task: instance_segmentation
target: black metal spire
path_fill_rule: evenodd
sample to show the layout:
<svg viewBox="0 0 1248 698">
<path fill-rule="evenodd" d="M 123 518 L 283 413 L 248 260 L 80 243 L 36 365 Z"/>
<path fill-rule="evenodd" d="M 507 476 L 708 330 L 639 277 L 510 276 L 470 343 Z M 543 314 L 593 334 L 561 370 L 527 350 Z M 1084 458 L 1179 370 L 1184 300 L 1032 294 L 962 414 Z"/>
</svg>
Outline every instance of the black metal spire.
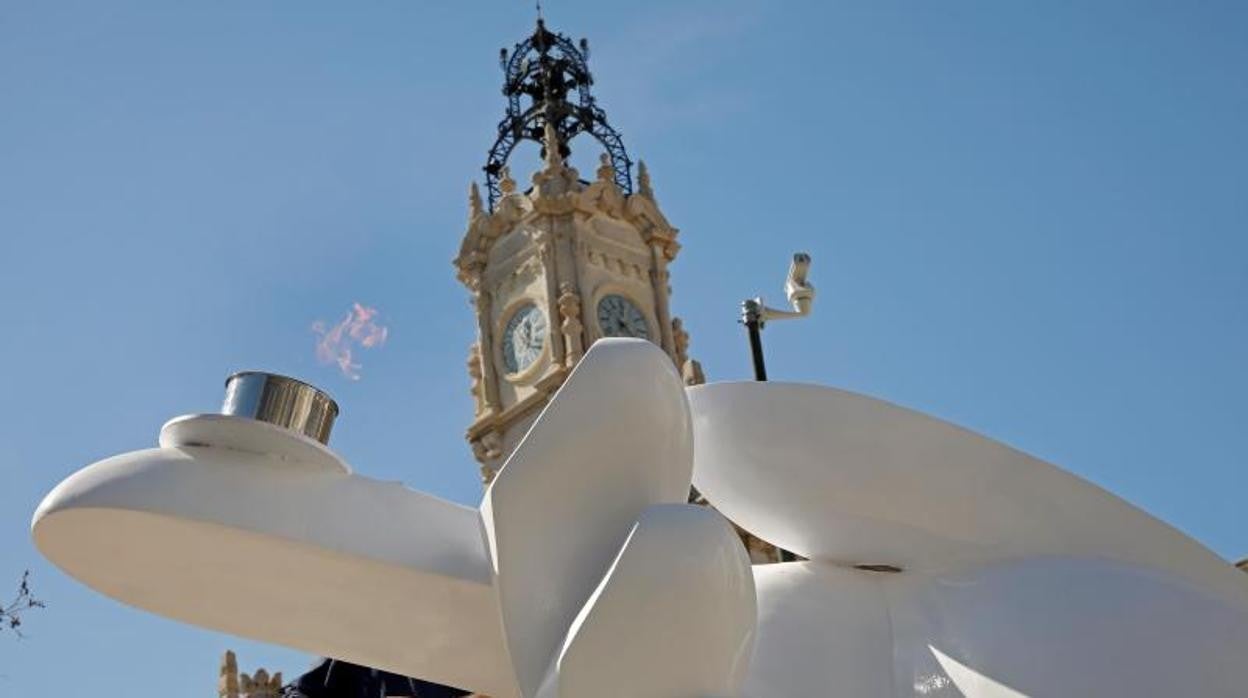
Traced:
<svg viewBox="0 0 1248 698">
<path fill-rule="evenodd" d="M 516 45 L 510 54 L 505 48 L 500 51 L 500 63 L 505 75 L 503 94 L 509 99 L 506 114 L 498 127 L 498 137 L 490 151 L 485 167 L 488 204 L 491 211 L 501 195 L 499 188 L 500 174 L 518 141 L 527 140 L 543 143 L 545 125 L 548 121 L 554 125 L 559 138 L 561 157 L 566 158 L 570 153 L 567 143 L 578 134 L 588 132 L 600 142 L 611 160 L 617 185 L 626 193 L 632 193 L 631 164 L 619 134 L 608 124 L 605 112 L 597 106 L 590 90 L 593 81 L 587 65 L 589 50 L 587 39 L 580 39 L 579 46 L 563 35 L 548 31 L 540 15 L 533 35 Z"/>
</svg>

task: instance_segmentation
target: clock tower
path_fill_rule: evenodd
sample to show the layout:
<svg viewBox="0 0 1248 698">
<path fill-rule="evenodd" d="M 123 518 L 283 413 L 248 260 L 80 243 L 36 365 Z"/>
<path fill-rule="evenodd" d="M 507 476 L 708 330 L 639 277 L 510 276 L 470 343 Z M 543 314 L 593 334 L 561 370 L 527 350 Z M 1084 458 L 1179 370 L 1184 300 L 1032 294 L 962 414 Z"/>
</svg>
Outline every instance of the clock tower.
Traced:
<svg viewBox="0 0 1248 698">
<path fill-rule="evenodd" d="M 487 484 L 540 411 L 592 343 L 605 335 L 646 338 L 665 350 L 691 385 L 703 381 L 700 365 L 687 357 L 688 337 L 671 311 L 668 267 L 678 253 L 677 231 L 661 213 L 644 162 L 633 163 L 589 90 L 593 80 L 587 66 L 588 45 L 549 31 L 539 19 L 534 33 L 511 51 L 500 52 L 508 107 L 486 165 L 484 197 L 475 181 L 470 187 L 468 225 L 454 267 L 471 295 L 477 321 L 477 339 L 469 348 L 468 367 L 476 412 L 466 435 Z M 542 163 L 526 187 L 519 187 L 508 166 L 508 158 L 520 140 L 540 143 Z M 601 153 L 596 171 L 586 179 L 567 162 L 572 139 L 585 135 L 579 142 L 595 142 Z"/>
</svg>

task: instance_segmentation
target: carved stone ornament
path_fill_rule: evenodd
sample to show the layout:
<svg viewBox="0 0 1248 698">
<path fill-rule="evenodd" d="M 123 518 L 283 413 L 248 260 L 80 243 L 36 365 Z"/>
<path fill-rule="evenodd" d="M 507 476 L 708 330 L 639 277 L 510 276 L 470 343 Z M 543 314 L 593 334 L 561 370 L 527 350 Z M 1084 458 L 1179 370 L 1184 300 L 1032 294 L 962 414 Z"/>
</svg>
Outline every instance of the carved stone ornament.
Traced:
<svg viewBox="0 0 1248 698">
<path fill-rule="evenodd" d="M 586 188 L 580 198 L 582 206 L 605 213 L 614 218 L 622 218 L 624 214 L 625 202 L 624 196 L 614 179 L 615 171 L 607 154 L 603 153 L 600 157 L 600 165 L 596 170 L 597 180 Z"/>
<path fill-rule="evenodd" d="M 477 183 L 474 181 L 470 183 L 469 198 L 469 223 L 483 216 L 485 212 L 484 207 Z"/>
<path fill-rule="evenodd" d="M 510 167 L 503 167 L 501 171 L 501 177 L 499 185 L 501 191 L 504 196 L 514 193 L 516 189 L 516 181 L 511 177 Z"/>
<path fill-rule="evenodd" d="M 227 651 L 223 656 L 219 672 L 218 698 L 240 698 L 240 688 L 236 656 L 233 651 Z"/>
<path fill-rule="evenodd" d="M 498 459 L 502 457 L 502 442 L 501 435 L 495 431 L 488 431 L 470 442 L 474 457 L 479 463 L 483 484 L 489 485 L 498 471 L 494 465 Z"/>
<path fill-rule="evenodd" d="M 638 160 L 638 194 L 654 202 L 655 198 L 648 169 L 644 161 Z"/>
<path fill-rule="evenodd" d="M 580 297 L 574 292 L 570 283 L 565 282 L 560 285 L 560 295 L 558 299 L 558 307 L 561 319 L 561 330 L 565 344 L 565 365 L 570 368 L 578 362 L 584 353 L 583 342 L 583 325 L 580 319 L 581 313 L 581 306 Z"/>
<path fill-rule="evenodd" d="M 535 210 L 547 213 L 563 213 L 571 211 L 574 203 L 572 197 L 582 189 L 578 171 L 565 163 L 560 152 L 560 141 L 558 133 L 552 124 L 548 122 L 545 126 L 544 148 L 545 152 L 544 166 L 532 176 L 533 190 L 529 197 Z"/>
<path fill-rule="evenodd" d="M 683 367 L 687 359 L 687 352 L 690 340 L 688 332 L 683 327 L 683 321 L 678 317 L 672 318 L 672 332 L 674 347 L 674 358 L 675 362 L 678 367 Z"/>
<path fill-rule="evenodd" d="M 258 669 L 253 677 L 245 673 L 240 675 L 240 684 L 244 698 L 281 698 L 282 690 L 282 673 L 278 672 L 270 676 L 265 669 Z"/>
<path fill-rule="evenodd" d="M 474 415 L 481 415 L 485 410 L 483 375 L 480 347 L 479 343 L 472 343 L 469 348 L 469 352 L 466 364 L 471 381 L 470 393 L 474 401 Z"/>
<path fill-rule="evenodd" d="M 577 170 L 549 156 L 553 148 L 547 148 L 548 155 L 542 168 L 532 176 L 534 187 L 529 192 L 519 192 L 508 168 L 502 168 L 498 185 L 502 196 L 493 213 L 487 211 L 478 217 L 472 217 L 455 261 L 458 279 L 471 289 L 475 288 L 491 247 L 503 235 L 537 216 L 571 214 L 588 217 L 600 215 L 627 223 L 639 231 L 647 246 L 656 246 L 665 260 L 669 262 L 675 259 L 680 247 L 676 240 L 679 231 L 671 225 L 657 207 L 649 183 L 649 172 L 645 171 L 644 184 L 636 194 L 625 195 L 615 180 L 607 176 L 608 166 L 605 161 L 599 168 L 597 180 L 587 186 L 580 181 Z"/>
</svg>

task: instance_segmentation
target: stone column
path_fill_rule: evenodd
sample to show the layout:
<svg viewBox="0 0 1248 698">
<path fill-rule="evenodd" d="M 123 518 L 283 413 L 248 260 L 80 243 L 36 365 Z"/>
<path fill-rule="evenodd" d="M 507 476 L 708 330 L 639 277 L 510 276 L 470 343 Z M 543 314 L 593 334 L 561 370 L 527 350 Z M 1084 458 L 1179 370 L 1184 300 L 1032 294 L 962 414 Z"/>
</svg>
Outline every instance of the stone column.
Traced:
<svg viewBox="0 0 1248 698">
<path fill-rule="evenodd" d="M 474 294 L 474 303 L 477 313 L 480 353 L 480 361 L 483 386 L 483 396 L 486 413 L 497 413 L 501 407 L 496 373 L 492 358 L 493 354 L 492 323 L 492 306 L 490 293 L 478 286 Z"/>
<path fill-rule="evenodd" d="M 556 262 L 555 237 L 554 230 L 557 223 L 552 215 L 547 218 L 547 230 L 538 238 L 538 252 L 545 273 L 547 321 L 547 340 L 551 345 L 553 365 L 564 365 L 565 349 L 559 330 L 560 314 L 558 307 L 558 271 Z"/>
<path fill-rule="evenodd" d="M 663 244 L 656 241 L 651 243 L 652 263 L 651 280 L 655 301 L 657 318 L 660 329 L 662 348 L 675 360 L 676 349 L 673 339 L 669 306 L 669 274 L 667 270 L 667 259 Z"/>
</svg>

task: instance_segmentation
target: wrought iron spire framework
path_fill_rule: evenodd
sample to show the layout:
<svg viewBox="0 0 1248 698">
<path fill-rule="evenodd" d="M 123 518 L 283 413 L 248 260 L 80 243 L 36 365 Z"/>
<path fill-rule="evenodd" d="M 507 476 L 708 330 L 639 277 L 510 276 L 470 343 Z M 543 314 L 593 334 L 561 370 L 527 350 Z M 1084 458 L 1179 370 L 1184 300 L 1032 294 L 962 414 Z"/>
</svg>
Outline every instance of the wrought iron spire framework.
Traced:
<svg viewBox="0 0 1248 698">
<path fill-rule="evenodd" d="M 619 134 L 608 122 L 604 111 L 599 107 L 590 91 L 593 81 L 588 65 L 589 45 L 584 38 L 577 45 L 564 35 L 548 31 L 539 16 L 535 32 L 508 52 L 505 48 L 500 51 L 500 63 L 505 75 L 503 93 L 508 99 L 507 113 L 498 126 L 498 137 L 490 150 L 485 168 L 488 203 L 491 212 L 501 196 L 500 181 L 510 155 L 520 140 L 530 140 L 542 145 L 542 158 L 546 157 L 544 135 L 546 122 L 553 124 L 558 136 L 560 158 L 570 155 L 569 141 L 580 133 L 589 133 L 600 142 L 610 159 L 616 184 L 627 194 L 632 194 L 631 163 Z"/>
</svg>

